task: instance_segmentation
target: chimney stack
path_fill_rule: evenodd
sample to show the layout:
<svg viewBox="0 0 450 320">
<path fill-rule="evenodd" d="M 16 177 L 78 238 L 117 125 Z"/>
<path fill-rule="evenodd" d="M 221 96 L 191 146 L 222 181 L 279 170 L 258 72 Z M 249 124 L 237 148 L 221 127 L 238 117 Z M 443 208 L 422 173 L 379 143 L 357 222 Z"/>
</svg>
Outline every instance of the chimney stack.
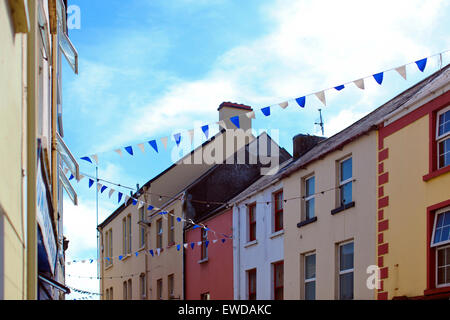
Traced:
<svg viewBox="0 0 450 320">
<path fill-rule="evenodd" d="M 299 134 L 293 137 L 293 159 L 296 160 L 298 159 L 314 147 L 320 142 L 326 139 L 327 138 L 316 136 L 300 134 Z"/>
<path fill-rule="evenodd" d="M 252 107 L 243 104 L 239 104 L 230 102 L 224 102 L 218 107 L 219 115 L 219 120 L 224 120 L 228 129 L 236 129 L 236 127 L 229 119 L 230 117 L 239 116 L 240 128 L 246 131 L 252 128 L 252 119 L 247 117 L 245 114 L 253 111 Z"/>
</svg>

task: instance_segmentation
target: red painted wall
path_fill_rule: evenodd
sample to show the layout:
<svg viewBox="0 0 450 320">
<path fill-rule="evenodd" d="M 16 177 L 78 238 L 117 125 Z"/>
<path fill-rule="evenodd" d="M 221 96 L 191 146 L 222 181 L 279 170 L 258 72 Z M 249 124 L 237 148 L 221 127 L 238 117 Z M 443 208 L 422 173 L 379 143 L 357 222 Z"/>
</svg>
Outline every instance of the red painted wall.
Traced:
<svg viewBox="0 0 450 320">
<path fill-rule="evenodd" d="M 208 246 L 208 261 L 203 263 L 198 263 L 201 259 L 201 247 L 197 245 L 197 241 L 201 241 L 201 229 L 189 229 L 185 235 L 185 242 L 190 244 L 185 250 L 185 300 L 199 300 L 202 293 L 210 292 L 210 300 L 233 300 L 233 247 L 232 239 L 227 239 L 224 244 L 220 239 L 224 238 L 221 233 L 232 236 L 232 208 L 202 223 L 212 230 L 216 231 L 217 236 L 211 231 L 208 232 L 208 239 L 210 242 Z M 190 242 L 195 242 L 195 248 L 191 249 Z M 219 239 L 215 244 L 211 241 L 215 239 Z"/>
</svg>

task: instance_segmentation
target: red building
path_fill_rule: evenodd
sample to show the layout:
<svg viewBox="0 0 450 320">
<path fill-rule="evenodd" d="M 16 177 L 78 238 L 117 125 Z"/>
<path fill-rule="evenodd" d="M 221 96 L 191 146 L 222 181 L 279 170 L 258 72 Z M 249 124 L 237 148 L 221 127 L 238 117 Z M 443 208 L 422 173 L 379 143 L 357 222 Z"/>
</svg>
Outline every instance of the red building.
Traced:
<svg viewBox="0 0 450 320">
<path fill-rule="evenodd" d="M 199 300 L 203 299 L 220 300 L 233 300 L 233 246 L 232 239 L 228 239 L 221 234 L 231 235 L 232 225 L 232 209 L 226 209 L 208 219 L 201 222 L 211 230 L 207 231 L 199 228 L 186 230 L 185 235 L 185 243 L 195 243 L 193 250 L 190 245 L 185 250 L 185 299 L 190 300 Z M 197 246 L 200 241 L 202 242 L 201 246 Z"/>
</svg>

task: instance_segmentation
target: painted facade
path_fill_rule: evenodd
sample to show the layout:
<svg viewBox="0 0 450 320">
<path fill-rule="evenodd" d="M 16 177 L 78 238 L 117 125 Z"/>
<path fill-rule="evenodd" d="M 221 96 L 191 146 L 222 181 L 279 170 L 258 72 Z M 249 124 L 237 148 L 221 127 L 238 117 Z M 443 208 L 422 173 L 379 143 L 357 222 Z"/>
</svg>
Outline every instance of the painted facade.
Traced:
<svg viewBox="0 0 450 320">
<path fill-rule="evenodd" d="M 377 150 L 378 171 L 377 182 L 378 209 L 377 216 L 377 263 L 381 270 L 381 285 L 376 299 L 448 299 L 450 295 L 450 251 L 449 247 L 450 217 L 450 182 L 450 103 L 449 80 L 450 70 L 448 66 L 422 82 L 422 88 L 396 112 L 389 115 L 379 123 Z"/>
</svg>

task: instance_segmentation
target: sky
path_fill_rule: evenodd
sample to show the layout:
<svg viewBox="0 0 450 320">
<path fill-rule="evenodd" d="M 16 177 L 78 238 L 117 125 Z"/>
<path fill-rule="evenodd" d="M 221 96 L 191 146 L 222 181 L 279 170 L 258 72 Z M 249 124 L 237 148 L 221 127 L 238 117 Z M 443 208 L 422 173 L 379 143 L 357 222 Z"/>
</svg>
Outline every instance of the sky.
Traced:
<svg viewBox="0 0 450 320">
<path fill-rule="evenodd" d="M 99 177 L 132 188 L 142 185 L 170 165 L 190 148 L 187 130 L 195 129 L 194 146 L 206 141 L 199 127 L 219 121 L 217 109 L 222 102 L 228 101 L 250 105 L 257 111 L 253 126 L 258 132 L 266 131 L 275 137 L 281 146 L 292 153 L 292 137 L 298 133 L 322 135 L 316 123 L 321 108 L 324 120 L 325 136 L 329 137 L 335 134 L 439 69 L 438 57 L 428 59 L 425 71 L 421 73 L 414 63 L 407 66 L 407 81 L 391 69 L 450 49 L 450 2 L 442 0 L 355 1 L 249 0 L 175 0 L 171 1 L 153 0 L 69 0 L 69 5 L 79 6 L 81 15 L 80 29 L 69 29 L 69 37 L 79 53 L 79 74 L 75 75 L 67 63 L 63 62 L 63 114 L 64 140 L 76 158 L 99 154 Z M 109 199 L 106 193 L 99 196 L 98 219 L 96 213 L 95 187 L 88 188 L 87 178 L 78 183 L 72 181 L 79 198 L 79 206 L 74 206 L 66 196 L 64 203 L 64 234 L 70 241 L 66 256 L 67 261 L 96 258 L 96 227 L 119 206 L 116 198 Z M 373 78 L 367 79 L 365 91 L 349 83 L 343 91 L 326 91 L 326 107 L 316 97 L 308 97 L 304 110 L 292 102 L 287 109 L 271 107 L 271 116 L 264 117 L 259 109 L 369 76 L 384 70 L 392 70 L 385 73 L 382 85 L 378 85 Z M 96 277 L 96 264 L 76 263 L 66 267 L 66 283 L 75 288 L 99 293 L 98 280 L 78 277 Z M 146 147 L 145 154 L 136 149 L 134 157 L 124 153 L 122 157 L 113 151 L 118 148 L 153 140 L 158 140 L 159 154 Z M 95 176 L 95 167 L 79 159 L 81 173 Z M 178 149 L 172 137 L 177 132 L 182 132 L 182 147 Z M 169 136 L 169 145 L 165 151 L 158 139 Z M 444 66 L 450 62 L 450 52 L 442 56 Z M 71 294 L 66 299 L 78 299 L 85 295 Z"/>
</svg>

